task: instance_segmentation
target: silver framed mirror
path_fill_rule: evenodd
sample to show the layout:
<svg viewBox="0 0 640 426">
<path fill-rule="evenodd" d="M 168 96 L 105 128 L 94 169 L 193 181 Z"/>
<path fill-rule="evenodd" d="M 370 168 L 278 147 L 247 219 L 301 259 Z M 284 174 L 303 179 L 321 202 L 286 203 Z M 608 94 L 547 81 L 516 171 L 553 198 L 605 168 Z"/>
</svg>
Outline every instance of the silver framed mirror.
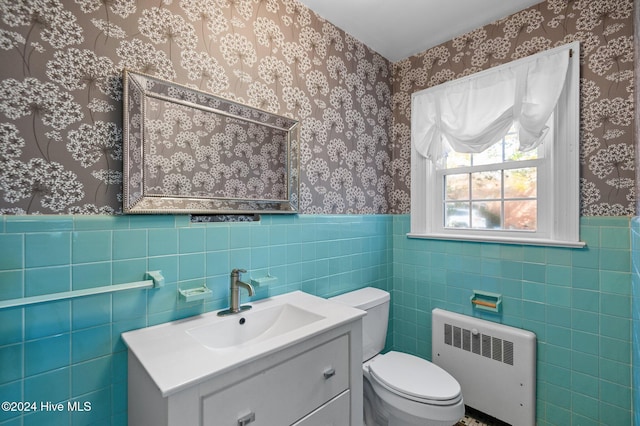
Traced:
<svg viewBox="0 0 640 426">
<path fill-rule="evenodd" d="M 123 211 L 130 214 L 171 213 L 241 213 L 297 213 L 299 190 L 299 125 L 298 121 L 224 99 L 205 92 L 136 72 L 125 70 L 123 74 L 123 114 L 124 176 Z"/>
</svg>

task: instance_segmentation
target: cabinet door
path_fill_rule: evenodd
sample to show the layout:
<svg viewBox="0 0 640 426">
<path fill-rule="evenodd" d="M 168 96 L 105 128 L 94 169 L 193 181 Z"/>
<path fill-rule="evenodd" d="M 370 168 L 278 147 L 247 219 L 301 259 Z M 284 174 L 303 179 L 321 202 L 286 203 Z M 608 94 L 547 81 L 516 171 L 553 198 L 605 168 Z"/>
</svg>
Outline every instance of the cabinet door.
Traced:
<svg viewBox="0 0 640 426">
<path fill-rule="evenodd" d="M 344 426 L 348 424 L 350 415 L 350 391 L 346 391 L 297 422 L 293 426 Z"/>
<path fill-rule="evenodd" d="M 236 384 L 204 397 L 202 403 L 203 426 L 260 426 L 289 425 L 300 419 L 347 389 L 349 384 L 348 336 L 343 335 Z M 348 414 L 344 420 L 348 424 Z"/>
</svg>

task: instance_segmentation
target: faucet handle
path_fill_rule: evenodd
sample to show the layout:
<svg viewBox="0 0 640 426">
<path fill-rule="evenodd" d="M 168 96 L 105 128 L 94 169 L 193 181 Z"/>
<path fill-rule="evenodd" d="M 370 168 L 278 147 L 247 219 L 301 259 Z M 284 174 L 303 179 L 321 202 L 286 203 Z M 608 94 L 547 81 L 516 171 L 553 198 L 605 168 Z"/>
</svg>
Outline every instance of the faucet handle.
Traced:
<svg viewBox="0 0 640 426">
<path fill-rule="evenodd" d="M 244 273 L 248 272 L 244 269 L 237 269 L 237 268 L 232 270 L 232 274 Z"/>
</svg>

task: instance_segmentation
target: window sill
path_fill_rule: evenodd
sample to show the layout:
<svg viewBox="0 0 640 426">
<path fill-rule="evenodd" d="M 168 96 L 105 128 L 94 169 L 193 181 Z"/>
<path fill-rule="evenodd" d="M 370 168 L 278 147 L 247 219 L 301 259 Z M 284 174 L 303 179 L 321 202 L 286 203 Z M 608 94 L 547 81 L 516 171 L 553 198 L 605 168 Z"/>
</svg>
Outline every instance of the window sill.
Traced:
<svg viewBox="0 0 640 426">
<path fill-rule="evenodd" d="M 496 236 L 478 235 L 444 234 L 427 234 L 407 233 L 407 238 L 444 240 L 494 243 L 541 246 L 575 248 L 584 248 L 587 243 L 580 241 L 569 241 L 548 239 L 530 238 L 523 238 Z"/>
</svg>

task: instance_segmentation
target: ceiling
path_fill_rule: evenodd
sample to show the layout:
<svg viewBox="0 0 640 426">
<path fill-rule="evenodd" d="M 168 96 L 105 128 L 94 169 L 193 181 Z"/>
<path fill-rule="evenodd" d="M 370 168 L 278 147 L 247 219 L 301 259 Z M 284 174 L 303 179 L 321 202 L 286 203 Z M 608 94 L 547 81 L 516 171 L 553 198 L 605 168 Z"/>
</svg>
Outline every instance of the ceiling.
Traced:
<svg viewBox="0 0 640 426">
<path fill-rule="evenodd" d="M 540 2 L 542 0 L 299 0 L 305 5 L 322 17 L 351 35 L 392 62 L 396 62 L 418 53 L 424 52 L 430 48 Z"/>
</svg>

